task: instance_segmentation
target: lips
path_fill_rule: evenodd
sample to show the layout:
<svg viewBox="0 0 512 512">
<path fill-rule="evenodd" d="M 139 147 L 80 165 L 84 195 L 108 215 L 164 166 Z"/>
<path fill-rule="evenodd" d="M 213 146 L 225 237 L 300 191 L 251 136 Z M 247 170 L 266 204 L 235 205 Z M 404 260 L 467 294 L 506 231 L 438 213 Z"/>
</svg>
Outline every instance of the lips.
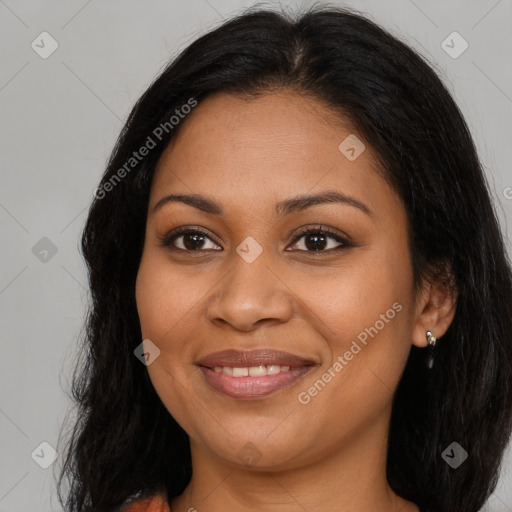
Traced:
<svg viewBox="0 0 512 512">
<path fill-rule="evenodd" d="M 196 362 L 205 377 L 207 383 L 215 390 L 230 397 L 240 399 L 252 399 L 261 398 L 275 392 L 291 386 L 318 365 L 313 361 L 290 353 L 269 349 L 260 349 L 251 351 L 245 351 L 227 350 L 211 354 Z"/>
<path fill-rule="evenodd" d="M 257 349 L 259 350 L 245 351 L 227 350 L 211 354 L 199 360 L 196 364 L 209 368 L 214 369 L 215 366 L 220 367 L 254 367 L 268 365 L 288 366 L 290 369 L 307 366 L 316 364 L 312 361 L 290 353 L 268 349 Z"/>
</svg>

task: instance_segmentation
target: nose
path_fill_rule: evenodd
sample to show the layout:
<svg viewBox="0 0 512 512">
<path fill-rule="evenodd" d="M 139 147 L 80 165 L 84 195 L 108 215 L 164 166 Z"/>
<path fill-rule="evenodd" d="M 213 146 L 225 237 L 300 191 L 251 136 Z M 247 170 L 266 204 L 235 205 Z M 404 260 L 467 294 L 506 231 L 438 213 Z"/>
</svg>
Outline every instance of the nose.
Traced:
<svg viewBox="0 0 512 512">
<path fill-rule="evenodd" d="M 282 323 L 287 321 L 293 316 L 293 294 L 288 283 L 284 282 L 272 267 L 270 258 L 264 251 L 256 260 L 249 263 L 242 258 L 235 254 L 232 268 L 222 280 L 220 284 L 214 288 L 207 302 L 207 314 L 209 321 L 221 325 L 229 325 L 239 331 L 252 331 L 263 323 Z"/>
</svg>

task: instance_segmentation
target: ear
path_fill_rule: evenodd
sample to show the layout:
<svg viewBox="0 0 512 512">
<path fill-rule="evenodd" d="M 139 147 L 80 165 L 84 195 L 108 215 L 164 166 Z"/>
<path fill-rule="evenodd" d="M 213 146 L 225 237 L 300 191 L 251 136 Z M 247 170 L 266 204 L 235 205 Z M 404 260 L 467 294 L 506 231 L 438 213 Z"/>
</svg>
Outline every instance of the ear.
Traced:
<svg viewBox="0 0 512 512">
<path fill-rule="evenodd" d="M 437 339 L 444 335 L 448 329 L 455 315 L 457 297 L 457 293 L 451 279 L 441 279 L 438 277 L 424 284 L 424 285 L 416 300 L 416 319 L 413 327 L 412 344 L 418 347 L 426 347 L 428 344 L 426 334 L 430 330 Z M 442 275 L 446 275 L 446 270 Z"/>
</svg>

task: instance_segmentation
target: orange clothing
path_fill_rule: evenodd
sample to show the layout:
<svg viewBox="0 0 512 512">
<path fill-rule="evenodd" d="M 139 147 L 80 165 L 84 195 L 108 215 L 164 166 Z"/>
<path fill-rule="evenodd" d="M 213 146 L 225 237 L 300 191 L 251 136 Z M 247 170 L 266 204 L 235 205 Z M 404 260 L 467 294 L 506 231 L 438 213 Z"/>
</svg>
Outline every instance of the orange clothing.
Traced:
<svg viewBox="0 0 512 512">
<path fill-rule="evenodd" d="M 162 494 L 159 494 L 149 498 L 141 498 L 137 499 L 126 505 L 119 512 L 170 512 L 170 509 L 166 499 Z"/>
</svg>

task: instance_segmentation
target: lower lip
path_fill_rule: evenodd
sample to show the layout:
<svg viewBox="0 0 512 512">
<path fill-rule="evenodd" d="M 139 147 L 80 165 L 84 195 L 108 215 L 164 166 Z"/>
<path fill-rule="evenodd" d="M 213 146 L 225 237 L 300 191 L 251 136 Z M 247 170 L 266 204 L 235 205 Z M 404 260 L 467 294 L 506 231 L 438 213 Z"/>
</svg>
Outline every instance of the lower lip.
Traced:
<svg viewBox="0 0 512 512">
<path fill-rule="evenodd" d="M 240 377 L 234 377 L 222 372 L 218 373 L 211 369 L 203 366 L 199 367 L 205 376 L 208 383 L 216 390 L 233 398 L 242 399 L 253 399 L 263 397 L 288 387 L 292 385 L 312 370 L 314 366 L 307 366 L 296 368 L 290 368 L 290 370 L 276 374 L 257 377 L 246 376 Z"/>
</svg>

